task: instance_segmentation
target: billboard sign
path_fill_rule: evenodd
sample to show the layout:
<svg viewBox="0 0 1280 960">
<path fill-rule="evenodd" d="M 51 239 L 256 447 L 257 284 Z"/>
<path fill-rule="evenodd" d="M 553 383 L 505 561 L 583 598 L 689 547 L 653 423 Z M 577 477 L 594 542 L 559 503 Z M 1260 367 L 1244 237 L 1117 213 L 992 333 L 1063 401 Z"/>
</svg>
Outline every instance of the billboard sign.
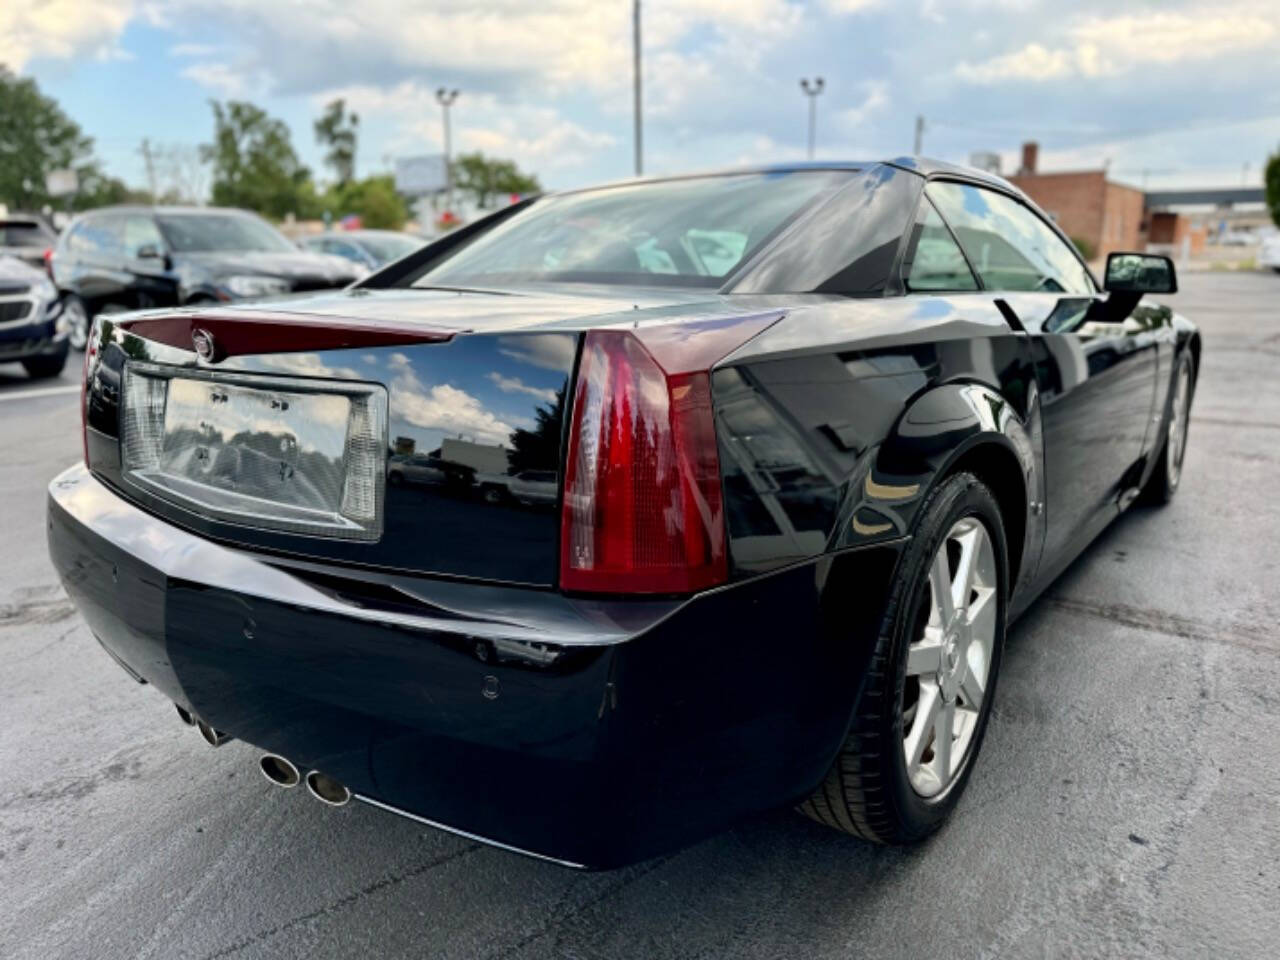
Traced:
<svg viewBox="0 0 1280 960">
<path fill-rule="evenodd" d="M 76 193 L 78 189 L 78 178 L 75 170 L 71 169 L 50 170 L 45 177 L 46 189 L 49 194 L 54 197 L 66 196 Z"/>
<path fill-rule="evenodd" d="M 435 154 L 397 158 L 395 164 L 395 186 L 397 191 L 410 196 L 427 194 L 443 190 L 447 188 L 445 160 L 443 154 Z"/>
</svg>

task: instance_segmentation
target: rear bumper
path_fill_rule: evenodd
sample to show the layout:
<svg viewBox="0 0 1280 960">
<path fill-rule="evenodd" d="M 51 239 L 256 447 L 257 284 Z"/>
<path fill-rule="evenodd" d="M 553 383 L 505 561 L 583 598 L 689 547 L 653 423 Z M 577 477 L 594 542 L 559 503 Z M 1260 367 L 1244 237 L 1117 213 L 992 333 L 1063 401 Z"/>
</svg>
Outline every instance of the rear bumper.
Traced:
<svg viewBox="0 0 1280 960">
<path fill-rule="evenodd" d="M 193 535 L 137 509 L 77 465 L 54 480 L 49 487 L 49 550 L 64 584 L 99 641 L 128 671 L 230 735 L 341 779 L 359 798 L 486 841 L 576 866 L 611 867 L 643 859 L 716 831 L 742 815 L 795 801 L 819 782 L 842 739 L 898 548 L 895 543 L 820 561 L 683 601 L 575 601 L 550 591 L 417 580 L 368 590 L 344 582 L 342 568 L 292 569 Z"/>
</svg>

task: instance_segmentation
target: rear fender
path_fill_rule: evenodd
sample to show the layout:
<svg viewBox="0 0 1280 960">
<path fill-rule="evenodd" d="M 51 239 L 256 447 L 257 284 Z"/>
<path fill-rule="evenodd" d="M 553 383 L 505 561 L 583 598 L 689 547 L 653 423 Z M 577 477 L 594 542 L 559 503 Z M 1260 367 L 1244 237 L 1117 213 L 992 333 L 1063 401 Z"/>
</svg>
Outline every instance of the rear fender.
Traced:
<svg viewBox="0 0 1280 960">
<path fill-rule="evenodd" d="M 975 469 L 996 491 L 1002 509 L 1023 511 L 1006 520 L 1011 531 L 1023 533 L 1018 544 L 1009 544 L 1016 582 L 1027 583 L 1035 572 L 1044 531 L 1042 451 L 1038 397 L 1033 384 L 1028 392 L 1026 417 L 1019 413 L 1012 402 L 984 384 L 951 382 L 931 389 L 914 398 L 872 455 L 864 458 L 847 491 L 832 547 L 842 549 L 911 535 L 919 510 L 936 484 L 957 469 Z M 1009 475 L 1017 472 L 1021 496 Z"/>
</svg>

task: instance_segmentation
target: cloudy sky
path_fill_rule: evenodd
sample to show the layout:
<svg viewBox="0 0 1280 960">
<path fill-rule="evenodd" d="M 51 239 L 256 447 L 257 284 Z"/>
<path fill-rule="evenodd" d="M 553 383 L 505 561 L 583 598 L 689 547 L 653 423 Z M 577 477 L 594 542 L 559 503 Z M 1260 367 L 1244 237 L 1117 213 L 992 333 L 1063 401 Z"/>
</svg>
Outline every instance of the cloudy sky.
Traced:
<svg viewBox="0 0 1280 960">
<path fill-rule="evenodd" d="M 926 116 L 925 153 L 962 162 L 976 149 L 1002 152 L 1008 170 L 1024 137 L 1042 142 L 1042 170 L 1109 165 L 1114 178 L 1149 186 L 1257 183 L 1266 153 L 1280 145 L 1280 8 L 1275 0 L 1136 3 L 1114 0 L 646 0 L 644 34 L 646 171 L 662 172 L 804 157 L 807 113 L 797 79 L 820 73 L 828 86 L 819 101 L 818 157 L 860 158 L 910 152 L 915 115 Z M 631 175 L 631 0 L 6 0 L 0 3 L 0 62 L 33 77 L 93 136 L 108 171 L 138 185 L 144 181 L 139 142 L 197 145 L 211 136 L 210 98 L 247 98 L 288 121 L 303 161 L 321 167 L 310 124 L 326 101 L 343 96 L 361 114 L 360 172 L 386 170 L 390 157 L 440 150 L 440 116 L 431 91 L 443 83 L 463 90 L 455 108 L 455 148 L 509 156 L 556 187 Z"/>
</svg>

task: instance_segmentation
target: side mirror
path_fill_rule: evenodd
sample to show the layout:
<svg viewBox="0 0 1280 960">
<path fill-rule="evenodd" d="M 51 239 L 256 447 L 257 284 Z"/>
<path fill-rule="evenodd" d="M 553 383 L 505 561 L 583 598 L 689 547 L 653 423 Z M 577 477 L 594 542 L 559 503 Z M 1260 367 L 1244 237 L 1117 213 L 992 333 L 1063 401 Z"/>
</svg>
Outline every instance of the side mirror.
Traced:
<svg viewBox="0 0 1280 960">
<path fill-rule="evenodd" d="M 164 255 L 156 244 L 144 244 L 137 249 L 136 256 L 139 259 L 161 259 Z"/>
<path fill-rule="evenodd" d="M 1169 257 L 1153 254 L 1116 252 L 1108 255 L 1103 288 L 1108 292 L 1142 294 L 1170 294 L 1178 292 L 1174 264 Z"/>
</svg>

